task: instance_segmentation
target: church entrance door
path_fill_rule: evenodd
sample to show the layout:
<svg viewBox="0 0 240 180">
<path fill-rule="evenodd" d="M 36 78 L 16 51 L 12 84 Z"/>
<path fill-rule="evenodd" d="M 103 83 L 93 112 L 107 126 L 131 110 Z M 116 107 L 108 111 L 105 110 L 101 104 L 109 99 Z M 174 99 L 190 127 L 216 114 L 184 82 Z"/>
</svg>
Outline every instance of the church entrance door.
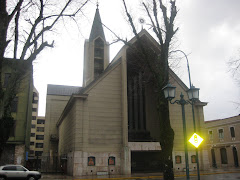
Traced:
<svg viewBox="0 0 240 180">
<path fill-rule="evenodd" d="M 143 172 L 147 173 L 158 172 L 162 172 L 161 152 L 162 151 L 132 151 L 131 154 L 131 172 L 134 173 Z"/>
</svg>

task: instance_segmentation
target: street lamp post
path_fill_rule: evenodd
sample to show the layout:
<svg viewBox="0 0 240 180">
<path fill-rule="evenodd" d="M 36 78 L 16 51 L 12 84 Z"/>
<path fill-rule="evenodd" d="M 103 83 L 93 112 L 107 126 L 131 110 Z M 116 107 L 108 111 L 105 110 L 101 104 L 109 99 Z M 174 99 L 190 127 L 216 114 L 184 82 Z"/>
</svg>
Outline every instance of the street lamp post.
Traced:
<svg viewBox="0 0 240 180">
<path fill-rule="evenodd" d="M 191 102 L 192 108 L 193 122 L 194 129 L 194 133 L 196 133 L 196 128 L 195 117 L 194 104 L 195 100 L 193 98 L 189 98 Z M 197 172 L 198 180 L 200 180 L 200 176 L 199 163 L 198 152 L 198 148 L 194 149 L 196 150 L 196 158 L 197 168 Z M 189 90 L 188 89 L 189 93 L 187 93 L 193 96 L 193 92 L 194 86 L 191 86 Z"/>
<path fill-rule="evenodd" d="M 189 180 L 189 171 L 188 154 L 187 140 L 186 129 L 185 111 L 185 105 L 187 104 L 191 104 L 191 101 L 186 100 L 185 101 L 184 96 L 181 92 L 180 99 L 181 100 L 174 100 L 176 101 L 172 102 L 173 101 L 171 100 L 175 98 L 175 93 L 176 87 L 172 86 L 169 82 L 163 89 L 165 97 L 171 104 L 175 104 L 181 105 L 182 111 L 183 130 L 184 140 L 185 159 L 186 171 L 186 179 Z M 198 88 L 194 88 L 192 87 L 191 91 L 188 91 L 188 95 L 190 100 L 197 99 L 199 99 L 199 90 Z"/>
<path fill-rule="evenodd" d="M 192 86 L 190 73 L 189 63 L 187 55 L 181 50 L 177 50 L 175 51 L 171 51 L 174 52 L 181 52 L 185 57 L 187 62 L 188 74 L 190 87 L 189 92 L 190 90 L 190 96 L 192 95 L 193 98 L 193 93 L 192 88 L 193 90 L 194 86 Z M 189 98 L 192 103 L 191 102 L 192 108 L 193 121 L 194 133 L 196 133 L 196 127 L 195 118 L 194 103 L 194 99 Z M 198 148 L 196 148 L 196 158 L 197 168 L 197 172 L 198 180 L 200 180 L 200 174 L 199 163 Z"/>
</svg>

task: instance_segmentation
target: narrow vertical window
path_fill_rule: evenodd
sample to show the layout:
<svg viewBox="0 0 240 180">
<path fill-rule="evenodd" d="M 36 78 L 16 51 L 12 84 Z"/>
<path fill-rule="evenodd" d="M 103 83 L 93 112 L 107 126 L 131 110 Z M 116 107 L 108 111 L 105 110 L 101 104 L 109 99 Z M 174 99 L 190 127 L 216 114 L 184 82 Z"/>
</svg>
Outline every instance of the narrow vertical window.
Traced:
<svg viewBox="0 0 240 180">
<path fill-rule="evenodd" d="M 100 38 L 99 38 L 95 40 L 94 47 L 94 78 L 98 77 L 103 71 L 104 69 L 104 43 L 102 39 Z"/>
<path fill-rule="evenodd" d="M 209 131 L 209 140 L 212 140 L 213 138 L 213 131 Z"/>
<path fill-rule="evenodd" d="M 233 138 L 235 138 L 235 131 L 234 127 L 230 127 L 230 131 L 232 139 Z"/>
<path fill-rule="evenodd" d="M 220 129 L 218 130 L 219 134 L 219 139 L 223 139 L 224 138 L 224 134 L 223 129 Z"/>
</svg>

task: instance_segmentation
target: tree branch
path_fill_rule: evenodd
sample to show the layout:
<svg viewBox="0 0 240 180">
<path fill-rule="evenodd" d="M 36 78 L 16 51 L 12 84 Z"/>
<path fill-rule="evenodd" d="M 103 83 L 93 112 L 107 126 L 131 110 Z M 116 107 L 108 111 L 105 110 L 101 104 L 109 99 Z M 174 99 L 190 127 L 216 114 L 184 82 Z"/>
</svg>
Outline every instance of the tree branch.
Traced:
<svg viewBox="0 0 240 180">
<path fill-rule="evenodd" d="M 39 47 L 40 48 L 35 49 L 33 53 L 28 57 L 27 61 L 34 61 L 32 60 L 36 59 L 37 55 L 46 47 L 50 47 L 53 48 L 54 46 L 54 41 L 52 41 L 52 44 L 48 44 L 48 42 L 46 41 L 42 43 Z"/>
<path fill-rule="evenodd" d="M 133 23 L 133 22 L 132 18 L 127 9 L 127 7 L 125 1 L 126 0 L 123 0 L 123 2 L 125 10 L 127 16 L 133 31 L 134 35 L 138 37 L 136 38 L 139 38 L 139 36 Z"/>
<path fill-rule="evenodd" d="M 19 30 L 19 22 L 20 12 L 20 8 L 19 8 L 16 15 L 15 20 L 15 32 L 14 47 L 14 59 L 18 58 L 17 57 L 18 42 L 19 33 L 18 28 Z"/>
<path fill-rule="evenodd" d="M 162 10 L 165 27 L 167 32 L 169 28 L 169 23 L 167 15 L 167 8 L 163 5 L 162 0 L 159 0 L 160 5 L 160 9 Z"/>
<path fill-rule="evenodd" d="M 34 33 L 38 24 L 40 23 L 43 16 L 43 0 L 40 0 L 41 3 L 39 15 L 35 21 L 28 36 L 27 40 L 23 48 L 20 58 L 20 60 L 24 60 L 24 58 L 26 55 L 26 53 L 28 49 L 31 45 L 31 43 L 30 43 Z"/>
<path fill-rule="evenodd" d="M 24 0 L 19 0 L 19 1 L 12 12 L 8 17 L 9 17 L 9 23 L 11 20 L 14 16 L 17 11 L 20 11 L 20 8 Z"/>
</svg>

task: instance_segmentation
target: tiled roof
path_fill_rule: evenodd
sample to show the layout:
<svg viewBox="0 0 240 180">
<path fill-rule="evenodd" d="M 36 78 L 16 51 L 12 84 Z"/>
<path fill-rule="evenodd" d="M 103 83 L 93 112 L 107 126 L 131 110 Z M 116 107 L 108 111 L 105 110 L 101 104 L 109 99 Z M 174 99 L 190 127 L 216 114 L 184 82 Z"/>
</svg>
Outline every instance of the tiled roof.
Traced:
<svg viewBox="0 0 240 180">
<path fill-rule="evenodd" d="M 70 86 L 60 85 L 56 85 L 48 84 L 47 89 L 47 95 L 62 95 L 69 96 L 73 94 L 77 94 L 80 90 L 83 87 L 75 86 Z"/>
</svg>

